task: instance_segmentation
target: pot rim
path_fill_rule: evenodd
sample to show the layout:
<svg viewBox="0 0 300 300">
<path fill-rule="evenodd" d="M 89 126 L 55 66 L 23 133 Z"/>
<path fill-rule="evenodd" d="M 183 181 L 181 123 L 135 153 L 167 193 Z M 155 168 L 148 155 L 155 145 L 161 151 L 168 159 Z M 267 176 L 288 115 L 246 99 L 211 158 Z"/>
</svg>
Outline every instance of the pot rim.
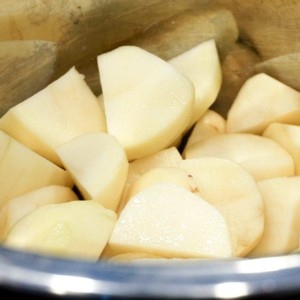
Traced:
<svg viewBox="0 0 300 300">
<path fill-rule="evenodd" d="M 78 296 L 105 296 L 140 297 L 152 298 L 157 297 L 200 299 L 210 298 L 219 299 L 271 294 L 286 293 L 294 293 L 299 291 L 300 281 L 300 254 L 250 259 L 203 260 L 176 261 L 172 260 L 162 263 L 151 262 L 143 263 L 116 263 L 101 261 L 97 263 L 50 257 L 18 251 L 0 247 L 0 287 L 29 292 L 40 293 L 49 295 Z"/>
</svg>

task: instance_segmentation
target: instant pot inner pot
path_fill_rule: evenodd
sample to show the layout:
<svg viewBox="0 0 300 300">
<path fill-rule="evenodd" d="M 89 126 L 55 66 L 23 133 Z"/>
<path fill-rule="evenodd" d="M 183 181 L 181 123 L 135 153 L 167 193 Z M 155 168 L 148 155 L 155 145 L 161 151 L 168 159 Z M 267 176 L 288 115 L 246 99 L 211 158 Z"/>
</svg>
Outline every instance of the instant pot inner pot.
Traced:
<svg viewBox="0 0 300 300">
<path fill-rule="evenodd" d="M 151 0 L 125 1 L 121 0 L 101 1 L 54 1 L 3 0 L 0 18 L 0 59 L 2 67 L 0 78 L 0 115 L 4 114 L 8 109 L 31 96 L 65 73 L 73 66 L 84 75 L 89 86 L 98 97 L 101 92 L 96 56 L 123 45 L 136 45 L 167 60 L 206 40 L 215 38 L 223 71 L 223 82 L 221 90 L 212 108 L 225 117 L 240 88 L 247 79 L 256 73 L 264 72 L 300 91 L 298 71 L 295 67 L 299 63 L 300 41 L 299 30 L 300 1 L 268 0 L 252 1 L 234 0 L 157 1 Z M 195 298 L 233 298 L 247 296 L 284 294 L 290 295 L 299 293 L 300 275 L 300 259 L 298 254 L 266 258 L 192 261 L 167 263 L 117 264 L 101 261 L 93 263 L 42 256 L 0 248 L 0 287 L 8 293 L 23 293 L 30 296 L 92 296 Z M 269 63 L 272 59 L 280 57 L 278 64 Z"/>
</svg>

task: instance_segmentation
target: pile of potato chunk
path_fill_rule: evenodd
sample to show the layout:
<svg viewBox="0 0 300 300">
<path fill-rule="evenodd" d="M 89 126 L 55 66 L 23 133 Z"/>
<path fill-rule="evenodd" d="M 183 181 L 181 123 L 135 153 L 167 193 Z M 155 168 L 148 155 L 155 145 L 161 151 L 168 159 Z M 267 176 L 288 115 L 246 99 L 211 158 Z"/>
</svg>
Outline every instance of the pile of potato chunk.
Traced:
<svg viewBox="0 0 300 300">
<path fill-rule="evenodd" d="M 236 97 L 226 119 L 210 108 L 218 96 L 222 83 L 222 71 L 215 41 L 211 39 L 198 45 L 167 62 L 136 46 L 124 46 L 98 56 L 98 64 L 103 94 L 97 98 L 74 67 L 43 90 L 12 108 L 0 120 L 0 177 L 0 240 L 5 247 L 56 256 L 96 261 L 100 258 L 112 260 L 191 258 L 195 259 L 212 258 L 251 257 L 291 253 L 299 247 L 300 187 L 300 93 L 266 74 L 258 74 L 248 79 Z M 74 193 L 74 185 L 80 193 Z M 178 152 L 179 144 L 184 150 Z"/>
</svg>

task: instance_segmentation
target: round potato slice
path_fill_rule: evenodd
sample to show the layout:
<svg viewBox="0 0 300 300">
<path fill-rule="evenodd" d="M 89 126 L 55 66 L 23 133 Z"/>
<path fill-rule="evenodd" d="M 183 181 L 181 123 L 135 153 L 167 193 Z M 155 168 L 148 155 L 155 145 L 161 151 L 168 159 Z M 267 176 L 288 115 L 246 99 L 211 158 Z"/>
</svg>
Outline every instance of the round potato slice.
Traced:
<svg viewBox="0 0 300 300">
<path fill-rule="evenodd" d="M 264 209 L 262 197 L 255 181 L 251 175 L 246 170 L 236 163 L 228 160 L 211 157 L 200 158 L 185 160 L 178 163 L 178 166 L 191 174 L 196 182 L 200 193 L 204 200 L 205 200 L 218 209 L 225 218 L 228 223 L 233 243 L 233 255 L 238 256 L 243 256 L 253 249 L 259 241 L 263 233 L 264 225 Z"/>
<path fill-rule="evenodd" d="M 208 257 L 212 258 L 219 257 L 231 257 L 232 253 L 232 247 L 230 234 L 225 219 L 218 210 L 200 197 L 181 187 L 173 183 L 158 183 L 140 192 L 132 198 L 122 212 L 115 226 L 109 241 L 109 245 L 115 255 L 129 252 L 134 253 L 146 253 L 167 258 L 191 258 Z"/>
<path fill-rule="evenodd" d="M 187 159 L 203 157 L 217 157 L 231 160 L 238 163 L 242 166 L 253 176 L 256 181 L 275 177 L 286 176 L 291 176 L 295 174 L 295 168 L 293 159 L 289 153 L 274 141 L 270 139 L 252 134 L 242 133 L 236 133 L 234 134 L 220 134 L 194 144 L 187 148 L 185 152 L 185 158 Z"/>
</svg>

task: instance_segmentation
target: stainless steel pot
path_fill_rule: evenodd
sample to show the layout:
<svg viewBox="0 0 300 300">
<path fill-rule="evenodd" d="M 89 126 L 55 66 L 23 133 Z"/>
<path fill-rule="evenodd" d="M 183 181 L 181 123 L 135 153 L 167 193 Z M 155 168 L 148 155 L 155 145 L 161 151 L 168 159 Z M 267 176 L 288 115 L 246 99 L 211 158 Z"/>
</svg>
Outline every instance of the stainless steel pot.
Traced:
<svg viewBox="0 0 300 300">
<path fill-rule="evenodd" d="M 3 67 L 0 77 L 0 110 L 2 114 L 12 106 L 33 94 L 61 75 L 74 65 L 78 70 L 86 75 L 87 82 L 97 95 L 101 92 L 95 60 L 96 56 L 119 46 L 127 44 L 135 44 L 167 59 L 208 38 L 216 38 L 224 75 L 224 84 L 214 108 L 225 116 L 239 88 L 247 78 L 256 72 L 257 63 L 288 54 L 300 52 L 300 35 L 298 29 L 300 25 L 300 1 L 256 0 L 246 2 L 242 0 L 193 0 L 187 1 L 127 0 L 91 0 L 87 1 L 57 0 L 3 0 L 0 16 L 0 62 Z M 233 298 L 245 296 L 288 294 L 300 293 L 300 255 L 293 255 L 252 259 L 215 260 L 176 262 L 169 263 L 115 264 L 102 261 L 95 263 L 67 260 L 14 251 L 0 247 L 0 288 L 10 291 L 36 293 L 43 295 L 147 297 L 198 298 Z M 17 49 L 7 41 L 15 41 L 22 43 L 27 40 L 34 40 L 23 54 L 8 49 Z M 264 68 L 274 77 L 279 76 L 273 69 Z M 286 82 L 297 89 L 297 80 Z M 41 43 L 36 40 L 49 41 Z"/>
</svg>

